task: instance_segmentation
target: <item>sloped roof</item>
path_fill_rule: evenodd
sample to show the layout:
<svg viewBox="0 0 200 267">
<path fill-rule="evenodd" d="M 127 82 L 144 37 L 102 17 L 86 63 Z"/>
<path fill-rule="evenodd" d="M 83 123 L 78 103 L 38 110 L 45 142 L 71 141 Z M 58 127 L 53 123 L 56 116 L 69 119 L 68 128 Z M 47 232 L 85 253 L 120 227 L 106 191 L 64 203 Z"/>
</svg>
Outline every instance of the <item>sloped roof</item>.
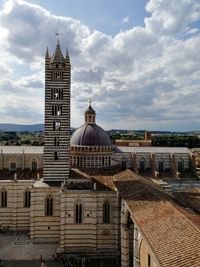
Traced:
<svg viewBox="0 0 200 267">
<path fill-rule="evenodd" d="M 21 153 L 28 154 L 43 154 L 43 148 L 45 147 L 41 146 L 0 146 L 0 152 L 2 152 L 4 154 L 23 154 Z"/>
<path fill-rule="evenodd" d="M 86 108 L 85 114 L 96 114 L 95 110 L 94 110 L 91 105 L 90 103 L 87 109 Z"/>
<path fill-rule="evenodd" d="M 127 153 L 170 153 L 168 154 L 173 153 L 171 154 L 178 153 L 187 153 L 185 154 L 191 153 L 190 149 L 189 149 L 185 147 L 127 147 L 119 146 L 118 149 L 119 151 Z"/>
<path fill-rule="evenodd" d="M 191 267 L 189 266 L 200 267 L 200 216 L 184 209 L 175 203 L 171 197 L 156 186 L 128 170 L 113 177 L 115 186 L 127 204 L 131 214 L 132 219 L 134 220 L 145 239 L 160 266 L 165 267 Z M 120 181 L 120 176 L 123 177 Z"/>
<path fill-rule="evenodd" d="M 185 206 L 189 208 L 191 208 L 196 211 L 196 212 L 200 214 L 200 188 L 197 188 L 191 187 L 187 189 L 182 191 L 174 192 L 174 194 L 179 201 Z"/>
<path fill-rule="evenodd" d="M 58 42 L 54 53 L 51 59 L 51 62 L 54 63 L 63 63 L 64 61 L 64 57 L 61 50 L 59 42 Z"/>
</svg>

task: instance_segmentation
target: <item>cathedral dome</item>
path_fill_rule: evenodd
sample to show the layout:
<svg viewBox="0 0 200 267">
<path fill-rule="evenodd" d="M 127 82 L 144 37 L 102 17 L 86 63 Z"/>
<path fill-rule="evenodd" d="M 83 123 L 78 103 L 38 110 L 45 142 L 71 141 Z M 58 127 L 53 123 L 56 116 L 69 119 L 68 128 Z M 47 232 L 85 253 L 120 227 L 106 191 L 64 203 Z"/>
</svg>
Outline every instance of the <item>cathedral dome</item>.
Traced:
<svg viewBox="0 0 200 267">
<path fill-rule="evenodd" d="M 108 135 L 101 127 L 96 124 L 96 113 L 94 109 L 93 109 L 91 105 L 91 101 L 90 99 L 89 106 L 85 112 L 85 123 L 77 129 L 74 133 L 71 138 L 71 146 L 113 146 L 113 145 Z"/>
<path fill-rule="evenodd" d="M 113 146 L 113 144 L 110 139 L 107 133 L 99 126 L 95 124 L 93 124 L 85 123 L 76 130 L 73 134 L 71 138 L 71 146 Z"/>
</svg>

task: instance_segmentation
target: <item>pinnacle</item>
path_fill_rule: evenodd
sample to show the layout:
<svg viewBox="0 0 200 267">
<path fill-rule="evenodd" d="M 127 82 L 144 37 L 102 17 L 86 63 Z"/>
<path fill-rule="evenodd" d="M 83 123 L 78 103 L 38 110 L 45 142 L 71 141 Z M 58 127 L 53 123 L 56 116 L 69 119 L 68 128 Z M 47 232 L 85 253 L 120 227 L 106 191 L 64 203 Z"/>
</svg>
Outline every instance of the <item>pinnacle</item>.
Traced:
<svg viewBox="0 0 200 267">
<path fill-rule="evenodd" d="M 49 53 L 48 48 L 47 46 L 46 53 L 46 58 L 49 58 Z"/>
</svg>

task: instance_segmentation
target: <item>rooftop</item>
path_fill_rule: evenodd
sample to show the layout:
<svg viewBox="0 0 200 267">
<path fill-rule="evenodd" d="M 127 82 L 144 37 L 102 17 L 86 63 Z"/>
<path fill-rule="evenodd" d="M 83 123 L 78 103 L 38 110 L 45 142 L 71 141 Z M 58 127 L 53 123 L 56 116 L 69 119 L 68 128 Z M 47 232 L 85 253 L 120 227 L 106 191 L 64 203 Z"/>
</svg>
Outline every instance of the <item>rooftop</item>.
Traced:
<svg viewBox="0 0 200 267">
<path fill-rule="evenodd" d="M 191 187 L 186 190 L 179 192 L 174 192 L 174 194 L 179 201 L 185 206 L 192 209 L 196 212 L 200 214 L 200 188 Z"/>
<path fill-rule="evenodd" d="M 127 153 L 170 153 L 168 154 L 173 153 L 190 153 L 190 150 L 188 148 L 184 147 L 126 147 L 121 146 L 117 148 L 122 152 Z"/>
<path fill-rule="evenodd" d="M 43 154 L 43 146 L 0 146 L 0 153 L 7 154 L 23 154 L 21 153 L 28 154 Z"/>
<path fill-rule="evenodd" d="M 183 147 L 125 147 L 121 146 L 123 147 L 117 147 L 118 151 L 118 152 L 129 153 L 175 153 L 191 153 L 190 149 Z M 0 153 L 7 154 L 23 154 L 21 153 L 28 154 L 43 154 L 43 151 L 44 147 L 42 146 L 0 146 Z M 86 125 L 82 125 L 84 126 L 83 129 L 85 129 Z M 112 145 L 112 142 L 111 144 L 109 140 L 109 145 Z M 106 140 L 107 142 L 107 138 L 106 136 Z"/>
<path fill-rule="evenodd" d="M 152 251 L 160 266 L 165 267 L 179 267 L 188 266 L 199 267 L 200 257 L 200 216 L 178 205 L 172 197 L 150 181 L 146 180 L 128 169 L 109 178 L 104 176 L 98 177 L 93 177 L 105 184 L 110 180 L 108 186 L 118 191 L 127 204 L 133 220 L 136 224 L 146 241 Z"/>
</svg>

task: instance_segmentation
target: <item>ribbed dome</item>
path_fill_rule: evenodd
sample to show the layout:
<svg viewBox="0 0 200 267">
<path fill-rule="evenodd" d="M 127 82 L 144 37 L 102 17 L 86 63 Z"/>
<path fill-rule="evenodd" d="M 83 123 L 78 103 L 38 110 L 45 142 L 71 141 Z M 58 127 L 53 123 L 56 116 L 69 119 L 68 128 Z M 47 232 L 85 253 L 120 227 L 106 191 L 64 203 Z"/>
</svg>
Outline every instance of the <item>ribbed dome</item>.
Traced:
<svg viewBox="0 0 200 267">
<path fill-rule="evenodd" d="M 85 123 L 76 130 L 73 134 L 71 138 L 71 143 L 70 141 L 71 146 L 113 146 L 113 144 L 107 134 L 102 128 L 95 124 L 91 124 Z"/>
</svg>

